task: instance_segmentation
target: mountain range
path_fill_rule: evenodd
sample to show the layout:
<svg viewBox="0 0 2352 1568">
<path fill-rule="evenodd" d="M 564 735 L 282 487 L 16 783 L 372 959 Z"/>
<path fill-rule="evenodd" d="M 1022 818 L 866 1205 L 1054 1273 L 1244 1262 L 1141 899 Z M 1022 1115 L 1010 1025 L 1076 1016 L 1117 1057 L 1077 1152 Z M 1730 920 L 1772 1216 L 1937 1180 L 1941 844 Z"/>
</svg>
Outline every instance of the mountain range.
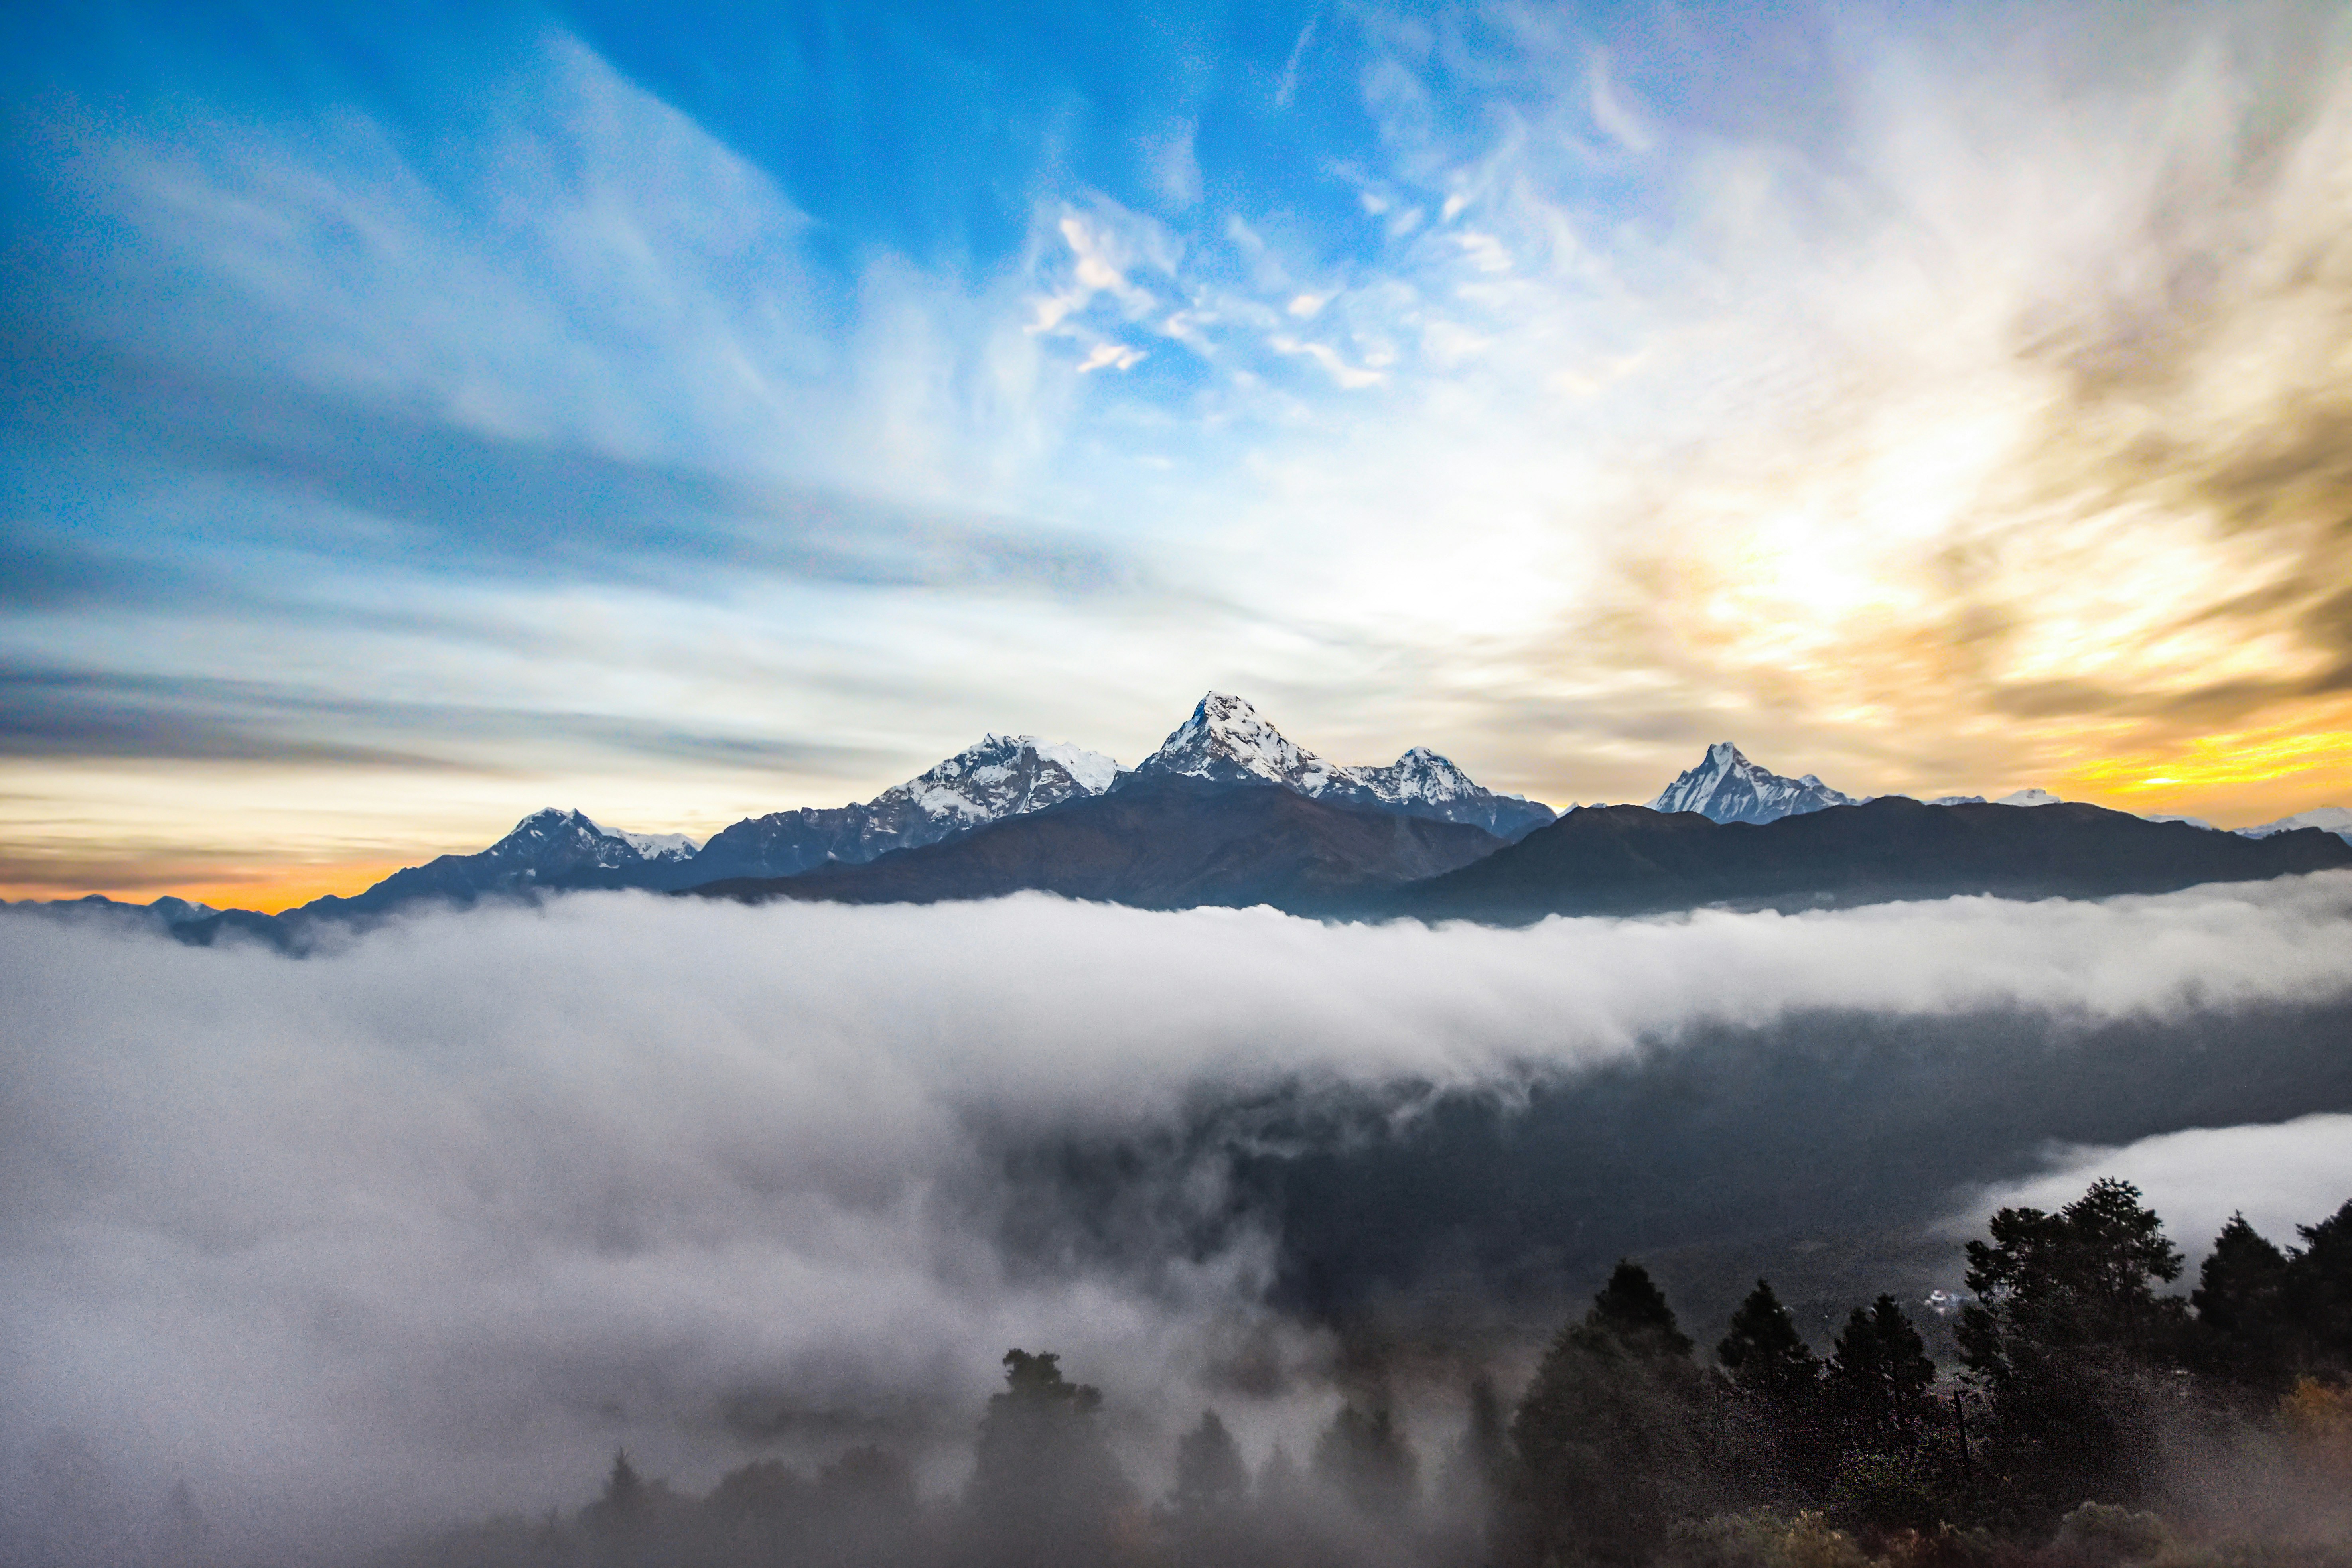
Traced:
<svg viewBox="0 0 2352 1568">
<path fill-rule="evenodd" d="M 1113 790 L 1047 812 L 1002 821 L 955 839 L 856 863 L 835 862 L 791 878 L 727 880 L 698 888 L 699 894 L 756 901 L 771 898 L 850 903 L 928 903 L 989 898 L 1026 891 L 1150 908 L 1272 905 L 1302 915 L 1355 915 L 1374 911 L 1396 887 L 1475 862 L 1507 847 L 1507 841 L 1472 824 L 1320 799 L 1289 788 L 1171 774 L 1137 777 Z"/>
<path fill-rule="evenodd" d="M 2205 883 L 2245 881 L 2352 865 L 2352 843 L 2309 827 L 2253 839 L 2074 802 L 2022 810 L 1999 802 L 1934 805 L 1898 795 L 1802 812 L 1761 824 L 1625 807 L 1580 810 L 1475 863 L 1401 890 L 1391 907 L 1416 916 L 1511 923 L 1556 915 L 1640 915 L 1709 906 L 1790 910 L 1965 895 L 2090 898 L 2169 892 Z"/>
<path fill-rule="evenodd" d="M 781 811 L 739 821 L 705 841 L 610 830 L 575 810 L 541 809 L 488 848 L 404 869 L 352 898 L 328 896 L 276 917 L 163 899 L 142 909 L 93 898 L 71 904 L 131 914 L 199 943 L 233 929 L 297 946 L 318 923 L 365 919 L 418 904 L 459 904 L 595 888 L 863 903 L 983 898 L 1028 890 L 1151 907 L 1269 904 L 1301 914 L 1519 920 L 1553 913 L 1640 913 L 1714 904 L 1788 907 L 1979 892 L 2015 896 L 2100 896 L 2352 864 L 2352 811 L 2332 806 L 2229 834 L 2191 819 L 2132 817 L 2027 789 L 1991 803 L 1979 797 L 1858 799 L 1808 775 L 1788 779 L 1720 741 L 1644 806 L 1552 809 L 1481 787 L 1444 757 L 1416 746 L 1388 766 L 1340 767 L 1297 745 L 1240 697 L 1213 692 L 1135 768 L 1074 746 L 995 734 L 864 803 Z"/>
</svg>

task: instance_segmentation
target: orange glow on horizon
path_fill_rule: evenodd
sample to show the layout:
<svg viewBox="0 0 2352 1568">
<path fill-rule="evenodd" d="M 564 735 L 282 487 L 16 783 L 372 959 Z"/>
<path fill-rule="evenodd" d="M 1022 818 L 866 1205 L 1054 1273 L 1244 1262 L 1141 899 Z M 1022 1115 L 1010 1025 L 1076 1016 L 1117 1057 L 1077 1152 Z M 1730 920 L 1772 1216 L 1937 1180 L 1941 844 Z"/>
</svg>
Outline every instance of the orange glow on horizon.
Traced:
<svg viewBox="0 0 2352 1568">
<path fill-rule="evenodd" d="M 71 900 L 95 894 L 126 904 L 144 904 L 163 896 L 173 896 L 223 909 L 240 908 L 273 915 L 328 894 L 350 897 L 404 867 L 400 862 L 310 864 L 275 868 L 257 868 L 245 874 L 132 887 L 65 887 L 49 883 L 0 883 L 0 896 L 11 900 Z"/>
<path fill-rule="evenodd" d="M 2311 729 L 2282 725 L 2199 737 L 2172 749 L 2126 754 L 2080 762 L 2059 776 L 2063 792 L 2125 797 L 2137 806 L 2192 803 L 2199 799 L 2246 791 L 2250 787 L 2294 784 L 2311 794 L 2312 802 L 2352 790 L 2352 729 Z"/>
</svg>

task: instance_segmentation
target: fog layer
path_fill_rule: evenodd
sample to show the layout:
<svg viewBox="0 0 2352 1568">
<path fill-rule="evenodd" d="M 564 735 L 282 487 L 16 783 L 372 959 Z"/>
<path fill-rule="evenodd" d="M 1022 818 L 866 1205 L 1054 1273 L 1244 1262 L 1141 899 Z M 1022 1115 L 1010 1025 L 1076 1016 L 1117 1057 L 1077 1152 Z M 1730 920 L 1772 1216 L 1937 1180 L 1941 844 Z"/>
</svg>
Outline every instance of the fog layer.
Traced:
<svg viewBox="0 0 2352 1568">
<path fill-rule="evenodd" d="M 1671 1136 L 1678 1072 L 1727 1081 L 1833 1016 L 1865 1057 L 1908 1032 L 1957 1042 L 1980 1016 L 2008 1022 L 1962 1062 L 1999 1079 L 1997 1051 L 2062 1057 L 2075 1040 L 2168 1039 L 2169 1071 L 2231 1081 L 2239 1050 L 2262 1061 L 2259 1119 L 2352 1108 L 2300 1040 L 2352 995 L 2352 874 L 2093 905 L 1964 900 L 1799 916 L 1711 914 L 1653 922 L 1554 921 L 1528 929 L 1325 926 L 1260 911 L 1155 914 L 1037 899 L 937 908 L 759 907 L 612 894 L 412 919 L 310 960 L 170 941 L 18 913 L 0 920 L 0 1497 L 12 1539 L 58 1529 L 58 1511 L 143 1508 L 184 1479 L 211 1516 L 279 1541 L 514 1507 L 577 1506 L 620 1442 L 651 1472 L 703 1486 L 761 1443 L 814 1447 L 882 1434 L 916 1451 L 957 1452 L 1009 1346 L 1049 1347 L 1111 1394 L 1113 1427 L 1155 1439 L 1214 1393 L 1258 1452 L 1304 1385 L 1283 1371 L 1324 1365 L 1349 1292 L 1300 1292 L 1295 1259 L 1354 1239 L 1346 1216 L 1276 1178 L 1305 1153 L 1329 1164 L 1445 1104 L 1475 1103 L 1570 1144 L 1624 1124 Z M 1591 1206 L 1666 1218 L 1598 1228 L 1595 1246 L 1740 1232 L 1736 1194 L 1620 1192 L 1588 1166 Z M 1822 1124 L 1872 1124 L 1884 1081 L 1849 1071 L 1850 1102 L 1801 1074 L 1795 1094 Z M 1764 1145 L 1784 1110 L 1760 1096 L 1756 1117 L 1710 1122 L 1723 1160 Z M 1118 1171 L 1068 1170 L 1037 1151 L 1108 1149 L 1150 1200 L 1123 1205 Z M 1252 1123 L 1249 1159 L 1198 1133 L 1273 1103 L 1289 1110 Z M 1382 1283 L 1409 1292 L 1426 1252 L 1393 1249 Z M 1967 1171 L 1981 1183 L 2020 1176 L 2014 1143 Z M 2119 1140 L 2173 1129 L 2145 1105 Z M 1913 1193 L 1923 1221 L 1962 1195 Z M 1542 1123 L 1542 1103 L 1579 1106 L 1576 1123 Z"/>
</svg>

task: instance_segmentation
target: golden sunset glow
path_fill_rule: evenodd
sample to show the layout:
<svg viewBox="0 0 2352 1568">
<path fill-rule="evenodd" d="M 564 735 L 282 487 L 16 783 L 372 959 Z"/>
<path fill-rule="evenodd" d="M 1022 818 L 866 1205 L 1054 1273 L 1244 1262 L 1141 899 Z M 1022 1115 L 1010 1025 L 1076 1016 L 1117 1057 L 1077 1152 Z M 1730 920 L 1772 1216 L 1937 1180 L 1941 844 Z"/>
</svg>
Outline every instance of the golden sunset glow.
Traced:
<svg viewBox="0 0 2352 1568">
<path fill-rule="evenodd" d="M 162 883 L 93 887 L 79 881 L 63 887 L 46 882 L 0 883 L 0 898 L 41 900 L 97 894 L 125 903 L 144 904 L 166 894 L 219 908 L 242 908 L 271 915 L 326 895 L 352 896 L 409 863 L 392 861 L 331 865 L 273 865 L 264 862 L 237 869 L 234 876 L 196 873 L 174 879 L 166 873 Z"/>
<path fill-rule="evenodd" d="M 2059 775 L 2061 793 L 2072 791 L 2085 799 L 2111 798 L 2135 803 L 2135 809 L 2176 809 L 2196 814 L 2259 819 L 2292 813 L 2271 809 L 2293 802 L 2352 795 L 2352 726 L 2325 730 L 2285 725 L 2197 737 L 2168 751 L 2112 756 L 2077 765 Z M 2333 716 L 2341 724 L 2346 716 L 2340 707 Z"/>
</svg>

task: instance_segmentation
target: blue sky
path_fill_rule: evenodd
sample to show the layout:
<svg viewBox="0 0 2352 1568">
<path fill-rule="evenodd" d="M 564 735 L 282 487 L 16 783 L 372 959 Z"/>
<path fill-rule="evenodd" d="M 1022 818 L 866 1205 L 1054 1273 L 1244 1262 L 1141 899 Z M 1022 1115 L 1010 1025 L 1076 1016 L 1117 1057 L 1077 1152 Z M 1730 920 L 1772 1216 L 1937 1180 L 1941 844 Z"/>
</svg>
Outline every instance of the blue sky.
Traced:
<svg viewBox="0 0 2352 1568">
<path fill-rule="evenodd" d="M 1649 5 L 971 9 L 960 6 L 82 6 L 6 20 L 5 581 L 0 606 L 0 880 L 19 891 L 319 884 L 485 839 L 551 800 L 629 828 L 708 831 L 749 812 L 866 796 L 994 728 L 1078 741 L 1133 761 L 1208 687 L 1243 691 L 1304 744 L 1349 761 L 1433 744 L 1492 784 L 1552 800 L 1643 798 L 1715 737 L 1853 789 L 2055 788 L 2256 820 L 2346 792 L 2352 616 L 2343 610 L 2347 254 L 2346 26 L 2329 7 L 2288 5 L 1893 7 Z"/>
</svg>

